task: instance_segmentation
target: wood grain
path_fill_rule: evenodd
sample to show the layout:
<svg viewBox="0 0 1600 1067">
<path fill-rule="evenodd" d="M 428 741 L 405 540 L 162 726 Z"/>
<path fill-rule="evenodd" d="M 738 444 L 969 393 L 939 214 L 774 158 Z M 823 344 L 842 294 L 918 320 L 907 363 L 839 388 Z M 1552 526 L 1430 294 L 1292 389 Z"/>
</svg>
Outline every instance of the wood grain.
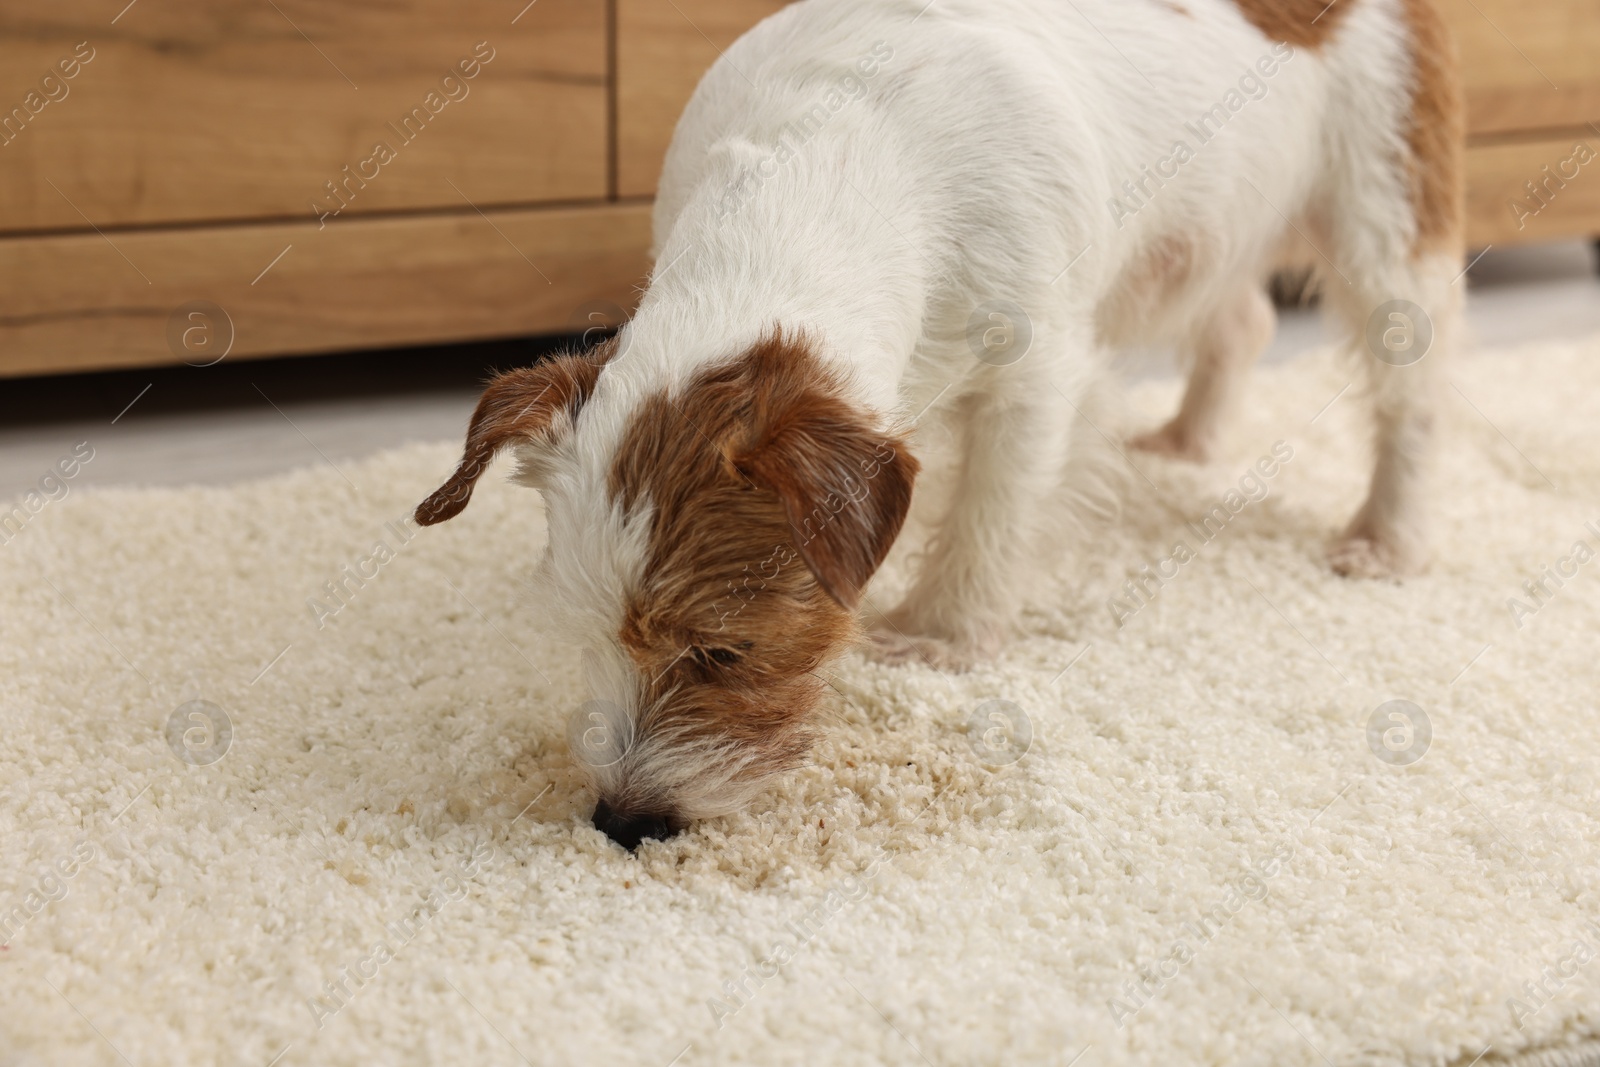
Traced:
<svg viewBox="0 0 1600 1067">
<path fill-rule="evenodd" d="M 1468 241 L 1475 247 L 1600 234 L 1600 137 L 1578 131 L 1571 137 L 1474 147 L 1468 150 Z M 1575 147 L 1586 144 L 1595 157 L 1586 164 L 1577 164 Z M 1539 199 L 1529 193 L 1526 182 L 1538 185 Z M 1553 180 L 1543 170 L 1548 165 Z"/>
<path fill-rule="evenodd" d="M 8 130 L 0 154 L 0 232 L 314 216 L 311 201 L 327 194 L 323 185 L 370 156 L 381 138 L 397 153 L 352 200 L 347 213 L 463 207 L 591 198 L 606 196 L 606 31 L 604 6 L 589 0 L 540 0 L 512 25 L 520 4 L 497 0 L 325 3 L 309 0 L 214 4 L 204 0 L 139 2 L 111 21 L 127 0 L 93 0 L 94 12 L 65 16 L 52 6 L 0 0 L 0 113 L 11 114 L 78 42 L 87 41 L 94 55 L 65 86 L 67 94 Z M 495 55 L 408 145 L 393 130 L 480 41 Z"/>
<path fill-rule="evenodd" d="M 782 0 L 625 0 L 617 0 L 618 194 L 625 197 L 653 195 L 672 132 L 702 75 L 728 46 L 757 22 L 785 6 Z"/>
<path fill-rule="evenodd" d="M 233 328 L 230 358 L 569 332 L 602 322 L 617 323 L 616 307 L 629 310 L 648 267 L 648 204 L 570 208 L 532 208 L 343 220 L 319 231 L 315 223 L 226 226 L 121 233 L 15 237 L 0 241 L 0 376 L 158 364 L 210 362 L 229 329 L 214 315 L 182 322 L 196 331 L 169 347 L 169 323 L 179 306 L 202 299 L 224 308 Z"/>
<path fill-rule="evenodd" d="M 1600 0 L 1441 0 L 1460 50 L 1466 83 L 1470 134 L 1477 135 L 1578 126 L 1600 119 Z"/>
</svg>

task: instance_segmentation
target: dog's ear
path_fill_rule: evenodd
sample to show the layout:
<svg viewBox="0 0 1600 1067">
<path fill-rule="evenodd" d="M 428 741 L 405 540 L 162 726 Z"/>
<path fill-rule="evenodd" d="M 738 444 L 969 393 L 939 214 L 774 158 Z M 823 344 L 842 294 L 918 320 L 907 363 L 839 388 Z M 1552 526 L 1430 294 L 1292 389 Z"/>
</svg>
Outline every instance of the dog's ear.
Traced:
<svg viewBox="0 0 1600 1067">
<path fill-rule="evenodd" d="M 903 525 L 911 500 L 913 482 L 920 466 L 900 438 L 873 429 L 861 414 L 839 399 L 816 394 L 775 415 L 756 444 L 733 462 L 754 484 L 775 492 L 781 501 L 795 546 L 822 588 L 842 606 L 853 611 L 867 582 L 883 560 Z"/>
<path fill-rule="evenodd" d="M 531 367 L 501 373 L 489 382 L 471 418 L 462 459 L 450 479 L 415 509 L 415 521 L 423 527 L 453 518 L 467 506 L 476 483 L 500 450 L 510 445 L 548 443 L 570 427 L 576 414 L 593 390 L 599 374 L 615 347 L 609 342 L 586 354 L 555 357 Z"/>
</svg>

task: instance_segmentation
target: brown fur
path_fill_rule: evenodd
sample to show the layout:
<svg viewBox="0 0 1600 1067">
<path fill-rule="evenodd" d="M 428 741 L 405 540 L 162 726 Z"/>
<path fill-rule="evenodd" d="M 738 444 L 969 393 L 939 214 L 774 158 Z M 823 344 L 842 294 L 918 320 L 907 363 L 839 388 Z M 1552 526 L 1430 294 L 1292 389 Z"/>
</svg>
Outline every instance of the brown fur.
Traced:
<svg viewBox="0 0 1600 1067">
<path fill-rule="evenodd" d="M 1415 80 L 1407 139 L 1409 154 L 1407 167 L 1417 228 L 1412 249 L 1414 257 L 1434 253 L 1460 253 L 1464 241 L 1465 211 L 1464 166 L 1465 110 L 1454 41 L 1434 0 L 1402 0 L 1405 15 L 1410 31 Z"/>
<path fill-rule="evenodd" d="M 1285 42 L 1297 48 L 1318 49 L 1332 36 L 1344 14 L 1356 0 L 1337 0 L 1330 6 L 1326 0 L 1234 0 L 1242 15 L 1270 40 Z"/>
<path fill-rule="evenodd" d="M 551 434 L 560 416 L 573 417 L 592 391 L 602 367 L 615 351 L 614 341 L 607 341 L 584 355 L 561 356 L 536 365 L 499 374 L 489 383 L 471 418 L 462 460 L 453 475 L 415 510 L 415 519 L 421 526 L 433 525 L 454 517 L 466 507 L 476 483 L 499 451 L 510 444 L 529 443 Z"/>
<path fill-rule="evenodd" d="M 1406 164 L 1416 229 L 1412 250 L 1414 256 L 1460 251 L 1464 232 L 1464 106 L 1455 45 L 1435 0 L 1402 0 L 1403 14 L 1410 34 L 1409 50 L 1414 66 L 1414 87 L 1406 138 L 1408 156 Z M 1234 0 L 1242 15 L 1267 38 L 1316 51 L 1331 38 L 1346 11 L 1360 0 L 1337 0 L 1330 7 L 1325 0 Z"/>
<path fill-rule="evenodd" d="M 645 499 L 654 507 L 644 582 L 628 606 L 619 636 L 649 684 L 640 734 L 664 731 L 719 743 L 734 742 L 752 759 L 751 777 L 784 768 L 799 760 L 811 742 L 806 724 L 823 684 L 812 672 L 858 637 L 853 608 L 863 585 L 888 551 L 904 520 L 918 464 L 898 438 L 876 431 L 847 400 L 802 341 L 773 336 L 731 363 L 704 371 L 678 396 L 658 395 L 645 402 L 620 445 L 611 478 L 613 496 L 630 508 Z"/>
</svg>

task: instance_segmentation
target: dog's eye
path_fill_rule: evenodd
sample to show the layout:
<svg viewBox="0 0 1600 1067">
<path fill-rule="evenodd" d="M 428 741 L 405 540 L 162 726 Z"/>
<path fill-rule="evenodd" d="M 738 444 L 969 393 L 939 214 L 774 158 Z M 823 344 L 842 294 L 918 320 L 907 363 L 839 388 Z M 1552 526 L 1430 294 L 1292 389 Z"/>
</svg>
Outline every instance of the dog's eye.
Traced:
<svg viewBox="0 0 1600 1067">
<path fill-rule="evenodd" d="M 692 648 L 690 653 L 694 660 L 703 668 L 710 668 L 715 665 L 730 666 L 739 662 L 740 657 L 739 653 L 732 649 L 721 647 L 701 647 L 697 646 Z"/>
<path fill-rule="evenodd" d="M 711 669 L 720 666 L 725 667 L 739 664 L 742 660 L 742 652 L 750 651 L 754 646 L 752 641 L 742 641 L 733 648 L 718 646 L 697 646 L 691 647 L 689 654 L 702 668 Z"/>
</svg>

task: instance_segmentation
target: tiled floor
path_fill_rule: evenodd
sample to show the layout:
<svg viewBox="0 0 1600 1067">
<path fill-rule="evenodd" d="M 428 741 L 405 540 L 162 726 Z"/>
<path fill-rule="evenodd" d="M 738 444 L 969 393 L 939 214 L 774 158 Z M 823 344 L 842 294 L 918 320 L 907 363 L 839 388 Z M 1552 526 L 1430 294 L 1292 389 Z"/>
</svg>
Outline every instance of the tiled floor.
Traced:
<svg viewBox="0 0 1600 1067">
<path fill-rule="evenodd" d="M 529 342 L 284 360 L 0 382 L 0 500 L 35 486 L 43 473 L 85 440 L 96 453 L 74 484 L 221 484 L 320 462 L 355 458 L 408 441 L 458 438 L 483 380 L 491 368 L 521 365 L 561 342 Z M 1600 280 L 1589 244 L 1575 242 L 1518 249 L 1490 250 L 1470 271 L 1469 344 L 1480 349 L 1502 348 L 1544 338 L 1600 333 Z M 1285 312 L 1267 359 L 1288 359 L 1330 337 L 1316 312 Z"/>
</svg>

